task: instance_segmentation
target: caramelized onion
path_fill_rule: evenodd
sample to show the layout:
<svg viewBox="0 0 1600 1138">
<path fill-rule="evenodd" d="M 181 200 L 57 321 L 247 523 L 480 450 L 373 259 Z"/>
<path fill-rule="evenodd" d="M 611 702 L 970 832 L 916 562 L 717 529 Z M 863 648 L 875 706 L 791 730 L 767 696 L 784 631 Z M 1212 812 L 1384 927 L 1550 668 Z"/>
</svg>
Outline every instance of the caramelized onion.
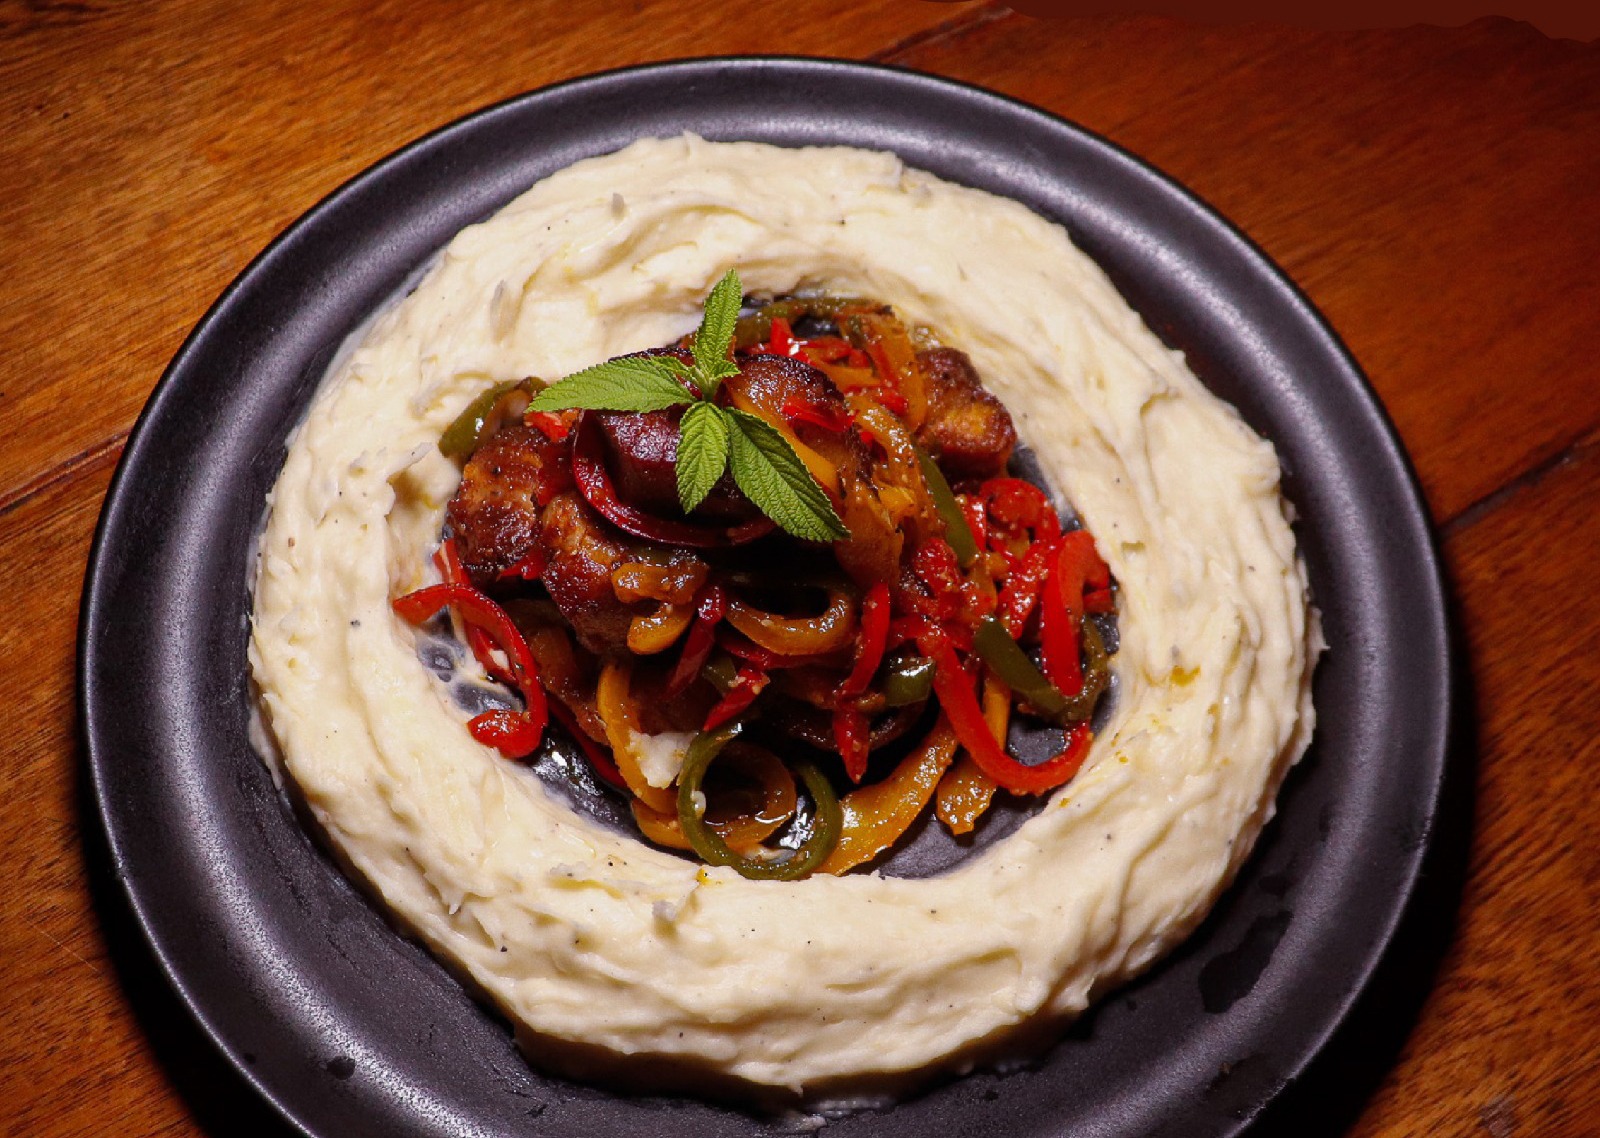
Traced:
<svg viewBox="0 0 1600 1138">
<path fill-rule="evenodd" d="M 631 561 L 618 565 L 611 573 L 612 588 L 618 600 L 628 603 L 649 599 L 675 605 L 690 604 L 706 579 L 708 568 L 704 562 L 690 555 L 668 556 L 660 561 L 649 560 Z"/>
<path fill-rule="evenodd" d="M 660 604 L 653 613 L 632 617 L 627 635 L 627 647 L 637 655 L 651 655 L 664 651 L 677 641 L 687 629 L 694 616 L 694 606 L 690 604 Z"/>
<path fill-rule="evenodd" d="M 850 646 L 857 624 L 852 594 L 848 590 L 835 586 L 829 588 L 829 605 L 823 613 L 814 617 L 788 617 L 758 609 L 735 596 L 730 596 L 725 619 L 739 632 L 761 647 L 783 656 L 803 656 L 823 654 Z"/>
</svg>

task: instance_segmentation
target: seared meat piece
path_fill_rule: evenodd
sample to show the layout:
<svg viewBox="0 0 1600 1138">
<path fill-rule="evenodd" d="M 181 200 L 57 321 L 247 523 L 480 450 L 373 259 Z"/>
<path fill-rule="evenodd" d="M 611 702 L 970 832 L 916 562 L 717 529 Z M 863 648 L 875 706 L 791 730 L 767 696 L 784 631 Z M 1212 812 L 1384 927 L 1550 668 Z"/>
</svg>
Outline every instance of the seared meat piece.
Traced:
<svg viewBox="0 0 1600 1138">
<path fill-rule="evenodd" d="M 724 386 L 736 406 L 742 401 L 782 419 L 784 405 L 792 400 L 844 417 L 848 410 L 842 396 L 827 375 L 801 360 L 790 356 L 756 355 L 738 359 L 740 373 L 724 381 Z M 813 424 L 800 423 L 795 431 L 801 440 L 821 452 L 823 448 L 837 445 L 847 434 L 829 431 Z"/>
<path fill-rule="evenodd" d="M 625 538 L 598 515 L 574 490 L 556 495 L 545 508 L 538 532 L 538 547 L 547 560 L 543 579 L 552 599 L 584 648 L 599 655 L 617 655 L 626 651 L 627 634 L 634 611 L 617 599 L 610 572 L 629 558 Z"/>
<path fill-rule="evenodd" d="M 661 517 L 675 518 L 682 517 L 677 490 L 675 462 L 680 435 L 679 424 L 685 408 L 681 406 L 650 413 L 594 412 L 605 442 L 607 464 L 620 497 L 629 504 Z M 695 512 L 695 519 L 730 525 L 752 520 L 760 515 L 754 506 L 739 493 L 731 477 L 725 473 Z"/>
<path fill-rule="evenodd" d="M 1005 407 L 983 387 L 968 355 L 956 349 L 940 348 L 919 353 L 918 357 L 928 381 L 928 413 L 915 437 L 952 480 L 993 477 L 1003 473 L 1017 440 L 1014 425 Z"/>
<path fill-rule="evenodd" d="M 465 568 L 477 584 L 493 581 L 503 571 L 519 562 L 533 552 L 539 528 L 540 498 L 571 482 L 564 445 L 550 441 L 543 433 L 514 420 L 481 443 L 464 468 L 462 481 L 448 508 L 447 517 Z"/>
</svg>

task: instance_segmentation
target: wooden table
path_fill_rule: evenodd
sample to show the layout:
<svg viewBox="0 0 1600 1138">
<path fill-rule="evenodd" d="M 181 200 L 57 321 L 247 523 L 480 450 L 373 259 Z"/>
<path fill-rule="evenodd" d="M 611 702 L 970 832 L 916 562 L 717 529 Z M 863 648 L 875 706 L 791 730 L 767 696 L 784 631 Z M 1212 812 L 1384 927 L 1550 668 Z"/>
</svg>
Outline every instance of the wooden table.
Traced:
<svg viewBox="0 0 1600 1138">
<path fill-rule="evenodd" d="M 989 3 L 793 0 L 782 6 L 584 0 L 507 6 L 430 1 L 236 5 L 170 1 L 0 6 L 0 211 L 1 291 L 0 540 L 9 597 L 0 658 L 0 856 L 8 877 L 0 919 L 0 1112 L 7 1133 L 37 1135 L 282 1133 L 209 1051 L 159 983 L 104 876 L 75 728 L 74 655 L 80 582 L 103 492 L 139 409 L 186 333 L 252 256 L 315 201 L 394 148 L 468 111 L 535 86 L 604 68 L 687 55 L 770 51 L 874 59 L 984 84 L 1088 125 L 1174 175 L 1244 228 L 1311 295 L 1370 375 L 1416 462 L 1447 557 L 1472 677 L 1473 738 L 1462 774 L 1475 800 L 1463 870 L 1440 857 L 1435 903 L 1406 947 L 1422 959 L 1314 1072 L 1312 1085 L 1262 1129 L 1287 1134 L 1556 1136 L 1600 1133 L 1600 795 L 1594 788 L 1600 751 L 1600 609 L 1591 575 L 1600 544 L 1600 370 L 1600 46 L 1550 40 L 1525 25 L 1490 19 L 1459 28 L 1334 33 L 1259 26 L 1215 29 L 1155 18 L 1031 19 Z"/>
</svg>

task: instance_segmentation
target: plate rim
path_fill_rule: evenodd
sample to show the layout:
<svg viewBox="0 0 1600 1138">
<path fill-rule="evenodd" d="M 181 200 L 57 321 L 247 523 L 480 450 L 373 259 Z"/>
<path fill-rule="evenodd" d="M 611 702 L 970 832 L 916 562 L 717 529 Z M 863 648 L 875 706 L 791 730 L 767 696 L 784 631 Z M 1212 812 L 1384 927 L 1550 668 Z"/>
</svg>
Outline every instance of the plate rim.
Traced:
<svg viewBox="0 0 1600 1138">
<path fill-rule="evenodd" d="M 727 66 L 825 74 L 837 70 L 871 74 L 933 90 L 954 90 L 1040 119 L 1089 141 L 1142 180 L 1159 186 L 1235 248 L 1294 310 L 1359 393 L 1358 407 L 1382 443 L 1382 458 L 1395 467 L 1406 509 L 1398 522 L 1421 559 L 1414 563 L 1429 590 L 1419 601 L 1435 638 L 1438 683 L 1426 705 L 1432 710 L 1426 801 L 1419 803 L 1430 830 L 1406 870 L 1354 985 L 1343 993 L 1336 1010 L 1283 1073 L 1279 1085 L 1254 1101 L 1223 1134 L 1239 1135 L 1316 1061 L 1372 985 L 1374 975 L 1392 951 L 1395 934 L 1416 903 L 1429 844 L 1459 746 L 1460 634 L 1451 615 L 1439 538 L 1414 465 L 1377 391 L 1328 320 L 1283 268 L 1230 219 L 1176 179 L 1106 136 L 1052 111 L 980 85 L 898 65 L 828 56 L 733 54 L 647 62 L 576 75 L 503 98 L 434 127 L 346 178 L 297 215 L 233 277 L 187 334 L 145 401 L 130 431 L 103 500 L 90 547 L 77 621 L 77 722 L 95 810 L 120 901 L 125 904 L 161 974 L 206 1041 L 285 1123 L 311 1138 L 320 1138 L 283 1094 L 260 1078 L 209 1012 L 155 929 L 150 904 L 127 869 L 131 856 L 116 820 L 102 720 L 109 712 L 95 682 L 96 630 L 103 622 L 111 566 L 108 549 L 122 526 L 137 471 L 159 439 L 151 425 L 173 399 L 180 379 L 215 328 L 307 229 L 406 163 L 512 108 L 634 76 L 695 72 Z"/>
</svg>

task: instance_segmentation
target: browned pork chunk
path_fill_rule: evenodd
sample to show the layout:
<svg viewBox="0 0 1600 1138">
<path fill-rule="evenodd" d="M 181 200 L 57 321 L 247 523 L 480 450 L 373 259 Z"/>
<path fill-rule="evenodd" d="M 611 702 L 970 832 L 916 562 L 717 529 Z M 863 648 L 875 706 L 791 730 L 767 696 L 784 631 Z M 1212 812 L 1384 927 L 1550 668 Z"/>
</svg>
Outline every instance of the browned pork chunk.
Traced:
<svg viewBox="0 0 1600 1138">
<path fill-rule="evenodd" d="M 1004 405 L 984 388 L 967 354 L 956 349 L 940 348 L 919 353 L 918 357 L 928 381 L 928 414 L 916 437 L 953 481 L 993 477 L 1003 473 L 1017 440 L 1014 424 Z"/>
<path fill-rule="evenodd" d="M 476 584 L 486 584 L 533 552 L 539 528 L 541 488 L 564 484 L 569 478 L 565 448 L 535 429 L 513 421 L 482 442 L 466 465 L 458 491 L 448 507 L 447 518 L 464 566 Z"/>
<path fill-rule="evenodd" d="M 545 508 L 538 534 L 538 548 L 547 561 L 543 579 L 551 597 L 585 649 L 602 656 L 620 655 L 627 650 L 627 633 L 634 612 L 617 598 L 610 574 L 628 558 L 628 548 L 621 534 L 608 524 L 573 490 L 556 495 Z"/>
</svg>

